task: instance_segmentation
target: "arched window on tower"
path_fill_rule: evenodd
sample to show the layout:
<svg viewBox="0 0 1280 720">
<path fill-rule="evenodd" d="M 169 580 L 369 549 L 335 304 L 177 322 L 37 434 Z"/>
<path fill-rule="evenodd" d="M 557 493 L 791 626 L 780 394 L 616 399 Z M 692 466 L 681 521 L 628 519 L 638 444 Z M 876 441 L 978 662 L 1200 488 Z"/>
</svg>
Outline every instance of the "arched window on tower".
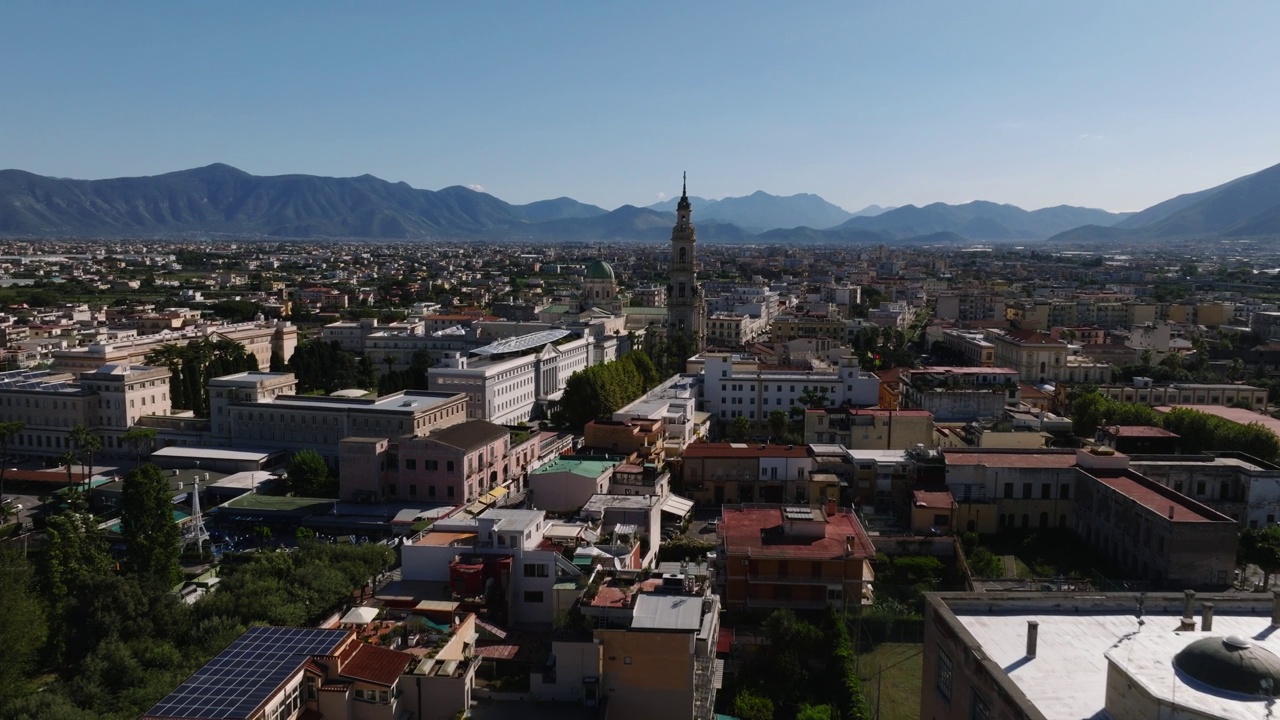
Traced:
<svg viewBox="0 0 1280 720">
<path fill-rule="evenodd" d="M 683 265 L 687 263 L 687 250 L 684 246 L 679 249 L 679 264 Z"/>
<path fill-rule="evenodd" d="M 678 286 L 678 295 L 681 299 L 686 297 L 686 284 L 682 282 Z"/>
</svg>

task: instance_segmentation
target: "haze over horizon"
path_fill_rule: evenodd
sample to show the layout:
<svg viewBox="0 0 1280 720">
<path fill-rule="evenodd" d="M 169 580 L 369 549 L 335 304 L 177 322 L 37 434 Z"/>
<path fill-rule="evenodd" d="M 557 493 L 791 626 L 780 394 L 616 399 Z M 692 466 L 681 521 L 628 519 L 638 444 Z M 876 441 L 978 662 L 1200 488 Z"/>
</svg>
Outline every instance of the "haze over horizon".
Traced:
<svg viewBox="0 0 1280 720">
<path fill-rule="evenodd" d="M 466 184 L 517 204 L 564 195 L 607 208 L 645 206 L 679 193 L 680 171 L 690 172 L 690 193 L 713 199 L 762 191 L 777 195 L 814 193 L 845 208 L 985 200 L 1034 209 L 1063 203 L 1128 212 L 1280 163 L 1280 77 L 1257 70 L 1280 66 L 1280 50 L 1268 35 L 1280 19 L 1280 4 L 1249 1 L 1224 8 L 1188 2 L 1074 3 L 1062 8 L 989 1 L 976 9 L 932 1 L 910 7 L 826 2 L 790 8 L 775 4 L 598 6 L 563 3 L 501 6 L 380 4 L 372 9 L 322 3 L 184 5 L 144 2 L 123 6 L 18 2 L 0 28 L 0 58 L 12 69 L 0 82 L 12 111 L 0 117 L 0 167 L 84 179 L 156 174 L 221 162 L 255 174 L 373 175 L 425 189 Z"/>
</svg>

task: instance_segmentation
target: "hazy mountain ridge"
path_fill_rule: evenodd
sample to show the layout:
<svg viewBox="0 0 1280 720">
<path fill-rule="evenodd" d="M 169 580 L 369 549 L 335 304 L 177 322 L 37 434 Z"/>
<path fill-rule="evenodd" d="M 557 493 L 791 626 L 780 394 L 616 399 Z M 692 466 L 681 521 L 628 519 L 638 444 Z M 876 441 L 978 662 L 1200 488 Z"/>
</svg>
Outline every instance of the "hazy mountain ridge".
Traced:
<svg viewBox="0 0 1280 720">
<path fill-rule="evenodd" d="M 856 215 L 816 195 L 805 193 L 788 196 L 776 196 L 759 190 L 750 195 L 712 200 L 690 197 L 701 219 L 733 224 L 753 232 L 763 232 L 777 229 L 807 227 L 822 229 L 836 226 Z M 671 198 L 647 207 L 650 209 L 665 212 L 674 212 L 678 198 Z"/>
<path fill-rule="evenodd" d="M 1280 236 L 1280 164 L 1205 190 L 1180 195 L 1152 206 L 1127 218 L 1110 229 L 1124 231 L 1121 235 L 1085 227 L 1075 228 L 1050 238 L 1055 241 L 1102 241 L 1122 238 L 1130 240 L 1211 237 L 1257 237 Z"/>
<path fill-rule="evenodd" d="M 889 233 L 898 237 L 922 236 L 937 233 L 954 233 L 974 241 L 999 241 L 1043 239 L 1064 231 L 1087 224 L 1110 225 L 1123 220 L 1127 215 L 1107 212 L 1103 210 L 1070 206 L 1059 206 L 1028 211 L 1013 205 L 979 201 L 957 205 L 934 203 L 922 207 L 907 205 L 870 217 L 854 217 L 840 227 L 854 227 Z"/>
<path fill-rule="evenodd" d="M 674 213 L 662 209 L 676 200 L 645 208 L 628 205 L 609 211 L 565 197 L 517 205 L 460 185 L 431 192 L 369 176 L 338 178 L 303 175 L 255 176 L 221 163 L 149 177 L 86 180 L 51 178 L 19 170 L 0 170 L 0 234 L 9 236 L 118 237 L 172 236 L 192 233 L 305 238 L 435 239 L 534 239 L 542 241 L 662 241 L 674 222 Z M 700 240 L 730 243 L 950 243 L 1044 239 L 1079 242 L 1209 236 L 1280 236 L 1280 169 L 1279 165 L 1203 191 L 1181 195 L 1132 215 L 1064 205 L 1028 211 L 1012 205 L 978 201 L 962 204 L 909 205 L 874 214 L 876 206 L 852 214 L 812 194 L 775 197 L 764 192 L 716 201 L 691 198 Z M 746 222 L 769 224 L 789 212 L 794 217 L 818 215 L 819 222 L 760 230 Z M 819 225 L 836 217 L 846 218 L 832 227 Z M 723 219 L 724 212 L 739 218 L 736 223 Z"/>
</svg>

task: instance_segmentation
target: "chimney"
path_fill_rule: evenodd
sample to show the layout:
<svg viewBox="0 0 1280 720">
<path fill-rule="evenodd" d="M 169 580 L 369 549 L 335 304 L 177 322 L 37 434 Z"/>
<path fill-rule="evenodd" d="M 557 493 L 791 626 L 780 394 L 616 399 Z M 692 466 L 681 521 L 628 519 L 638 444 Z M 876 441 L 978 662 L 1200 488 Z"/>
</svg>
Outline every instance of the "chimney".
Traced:
<svg viewBox="0 0 1280 720">
<path fill-rule="evenodd" d="M 1204 603 L 1202 606 L 1202 613 L 1201 630 L 1204 632 L 1208 632 L 1212 631 L 1212 623 L 1213 619 L 1214 603 Z"/>
<path fill-rule="evenodd" d="M 1175 510 L 1175 506 L 1170 504 L 1167 516 L 1170 521 L 1174 518 Z"/>
<path fill-rule="evenodd" d="M 1184 606 L 1181 620 L 1179 628 L 1180 631 L 1192 631 L 1195 629 L 1194 610 L 1195 590 L 1184 590 Z"/>
<path fill-rule="evenodd" d="M 1026 657 L 1035 659 L 1037 650 L 1038 630 L 1038 621 L 1031 620 L 1027 624 Z"/>
<path fill-rule="evenodd" d="M 1273 590 L 1272 626 L 1280 626 L 1280 590 Z"/>
</svg>

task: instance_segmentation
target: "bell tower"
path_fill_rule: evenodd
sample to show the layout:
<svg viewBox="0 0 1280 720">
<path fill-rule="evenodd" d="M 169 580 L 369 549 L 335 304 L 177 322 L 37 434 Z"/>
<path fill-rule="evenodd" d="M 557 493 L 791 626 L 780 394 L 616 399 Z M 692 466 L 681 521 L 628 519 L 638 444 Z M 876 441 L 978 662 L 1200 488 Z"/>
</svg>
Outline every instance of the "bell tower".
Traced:
<svg viewBox="0 0 1280 720">
<path fill-rule="evenodd" d="M 672 254 L 667 292 L 668 324 L 668 340 L 672 341 L 682 336 L 692 354 L 703 351 L 705 342 L 706 310 L 704 298 L 696 276 L 696 233 L 691 221 L 691 204 L 687 195 L 687 173 L 677 208 L 677 219 L 671 235 Z"/>
</svg>

